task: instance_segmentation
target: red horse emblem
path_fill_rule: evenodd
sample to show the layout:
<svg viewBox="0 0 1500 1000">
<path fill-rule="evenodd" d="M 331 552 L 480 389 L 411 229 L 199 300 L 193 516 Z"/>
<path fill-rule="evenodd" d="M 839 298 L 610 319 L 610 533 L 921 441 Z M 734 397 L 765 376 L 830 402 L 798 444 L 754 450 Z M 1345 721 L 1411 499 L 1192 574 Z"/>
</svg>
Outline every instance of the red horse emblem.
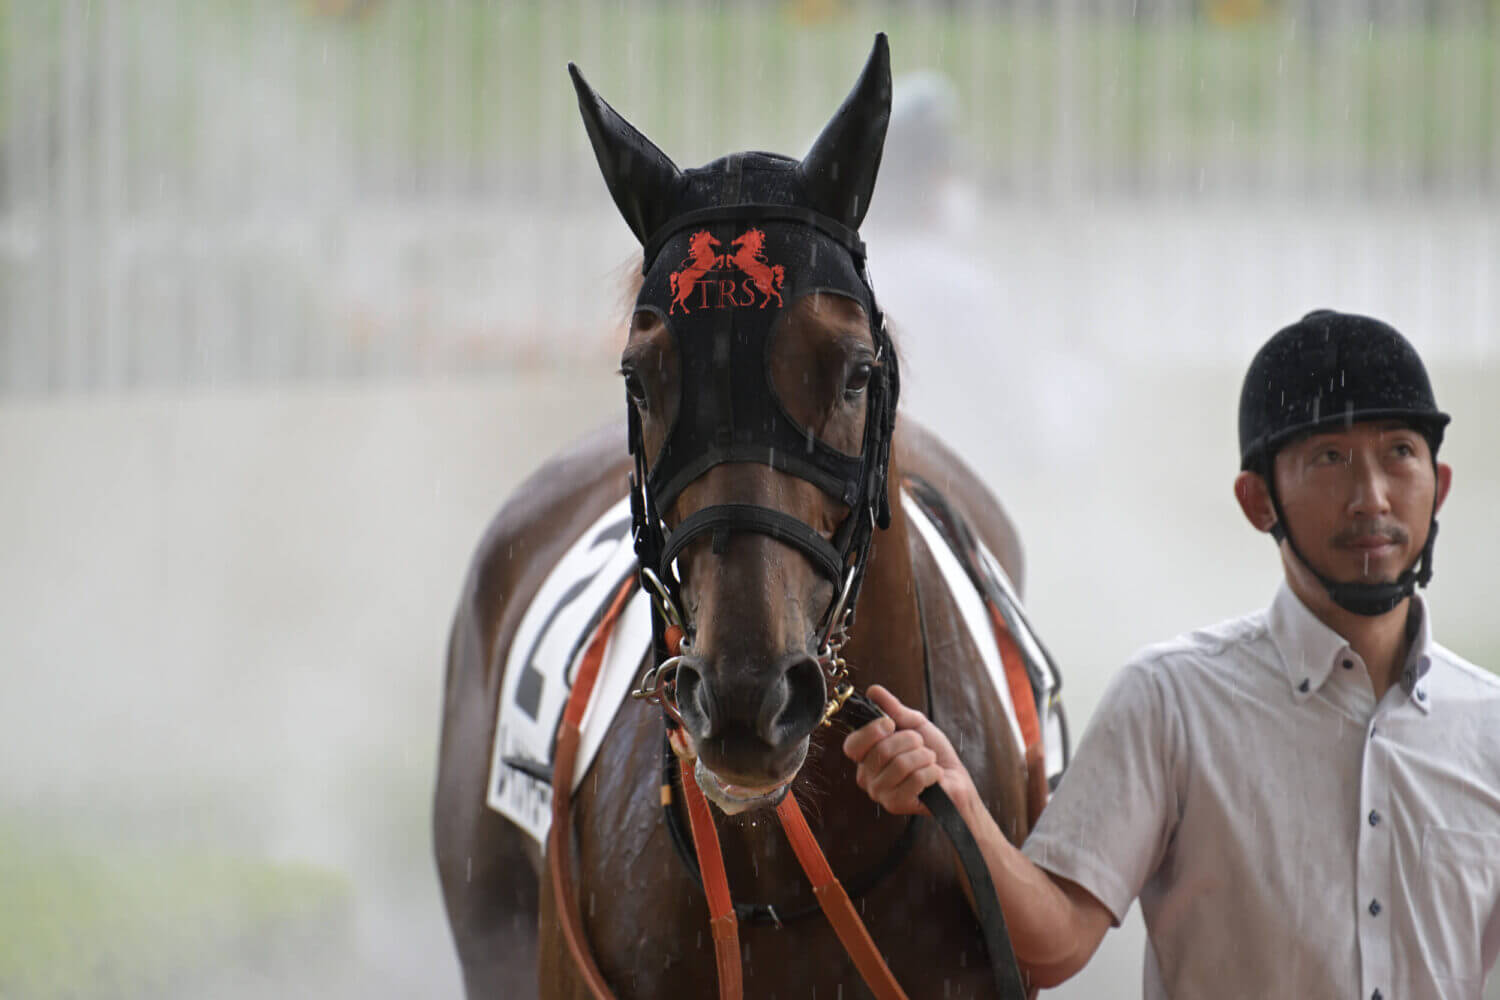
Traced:
<svg viewBox="0 0 1500 1000">
<path fill-rule="evenodd" d="M 683 260 L 679 269 L 670 275 L 670 285 L 673 297 L 669 310 L 670 315 L 680 305 L 685 312 L 690 312 L 689 300 L 696 289 L 699 293 L 699 308 L 726 308 L 756 305 L 757 290 L 761 297 L 757 307 L 764 309 L 774 297 L 779 308 L 785 304 L 779 290 L 786 280 L 783 265 L 769 263 L 764 252 L 766 233 L 752 227 L 732 242 L 734 254 L 719 254 L 714 251 L 722 245 L 706 229 L 694 233 L 689 240 L 689 256 Z M 736 269 L 744 278 L 731 278 Z"/>
<path fill-rule="evenodd" d="M 690 256 L 683 261 L 680 269 L 670 275 L 670 286 L 674 297 L 669 309 L 669 315 L 680 303 L 685 312 L 690 312 L 686 301 L 700 279 L 718 267 L 723 260 L 723 256 L 715 253 L 713 249 L 722 246 L 707 230 L 693 233 L 689 243 Z"/>
<path fill-rule="evenodd" d="M 739 249 L 731 256 L 725 254 L 725 262 L 736 267 L 746 275 L 764 296 L 758 307 L 764 308 L 774 296 L 779 307 L 784 305 L 779 289 L 784 282 L 784 270 L 782 265 L 769 265 L 763 251 L 766 238 L 764 232 L 756 228 L 751 228 L 732 242 L 731 246 Z"/>
</svg>

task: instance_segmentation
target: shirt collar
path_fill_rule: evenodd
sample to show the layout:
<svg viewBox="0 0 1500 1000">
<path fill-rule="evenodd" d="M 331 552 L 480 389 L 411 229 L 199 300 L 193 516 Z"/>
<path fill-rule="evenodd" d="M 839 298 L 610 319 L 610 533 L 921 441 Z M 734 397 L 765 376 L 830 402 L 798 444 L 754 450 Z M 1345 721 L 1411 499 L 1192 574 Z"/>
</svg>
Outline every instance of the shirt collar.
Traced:
<svg viewBox="0 0 1500 1000">
<path fill-rule="evenodd" d="M 1397 682 L 1411 701 L 1426 715 L 1431 712 L 1431 679 L 1427 676 L 1432 664 L 1432 648 L 1430 611 L 1421 597 L 1414 594 L 1412 600 L 1412 613 L 1408 621 L 1410 644 L 1406 661 Z"/>
<path fill-rule="evenodd" d="M 1349 656 L 1352 651 L 1344 639 L 1315 616 L 1283 580 L 1268 612 L 1268 624 L 1271 637 L 1280 654 L 1295 701 L 1300 702 L 1321 688 L 1331 672 L 1335 663 Z"/>
<path fill-rule="evenodd" d="M 1346 640 L 1316 617 L 1283 580 L 1268 612 L 1269 633 L 1281 657 L 1294 700 L 1300 702 L 1319 690 L 1328 679 L 1335 665 L 1355 655 Z M 1397 681 L 1409 700 L 1425 714 L 1430 712 L 1430 696 L 1425 678 L 1431 664 L 1431 617 L 1421 596 L 1413 595 L 1409 627 L 1414 629 L 1405 666 Z"/>
</svg>

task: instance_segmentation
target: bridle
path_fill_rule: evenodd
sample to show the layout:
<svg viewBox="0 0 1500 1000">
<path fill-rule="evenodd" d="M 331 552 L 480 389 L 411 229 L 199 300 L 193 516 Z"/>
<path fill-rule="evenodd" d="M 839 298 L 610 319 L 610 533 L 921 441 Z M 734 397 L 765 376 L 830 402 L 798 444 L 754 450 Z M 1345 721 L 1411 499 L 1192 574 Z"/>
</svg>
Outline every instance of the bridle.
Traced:
<svg viewBox="0 0 1500 1000">
<path fill-rule="evenodd" d="M 661 255 L 691 231 L 710 231 L 728 246 L 735 230 L 749 224 L 772 232 L 784 252 L 796 252 L 809 271 L 806 293 L 829 290 L 855 300 L 865 309 L 875 350 L 860 453 L 849 456 L 816 439 L 789 416 L 777 398 L 765 360 L 773 322 L 763 310 L 725 310 L 697 323 L 690 336 L 673 332 L 682 362 L 682 407 L 657 456 L 647 454 L 639 411 L 627 397 L 632 526 L 641 586 L 652 596 L 653 650 L 633 697 L 661 707 L 670 728 L 684 724 L 676 700 L 676 671 L 686 650 L 691 651 L 693 629 L 683 611 L 676 557 L 695 539 L 710 533 L 718 550 L 729 532 L 762 533 L 801 551 L 833 586 L 833 596 L 820 619 L 814 646 L 829 694 L 821 720 L 830 721 L 853 691 L 841 650 L 848 639 L 874 533 L 890 524 L 889 463 L 899 385 L 897 357 L 868 277 L 864 244 L 855 231 L 815 211 L 786 205 L 736 204 L 687 212 L 669 221 L 645 244 L 640 307 L 659 301 L 661 282 L 674 261 Z M 742 503 L 715 504 L 691 513 L 670 531 L 660 513 L 697 477 L 725 462 L 756 462 L 808 481 L 850 508 L 830 540 L 799 518 L 768 506 Z"/>
<path fill-rule="evenodd" d="M 639 685 L 630 691 L 631 698 L 659 706 L 668 720 L 669 727 L 680 728 L 684 724 L 676 702 L 675 673 L 690 646 L 685 619 L 670 591 L 654 570 L 642 565 L 639 578 L 651 596 L 654 619 L 665 624 L 662 632 L 668 656 L 660 661 L 655 656 L 643 673 Z M 856 580 L 856 567 L 850 567 L 832 605 L 825 615 L 825 622 L 816 644 L 818 661 L 829 693 L 819 724 L 827 726 L 856 690 L 848 680 L 848 665 L 842 654 L 853 618 L 853 607 L 849 600 Z"/>
</svg>

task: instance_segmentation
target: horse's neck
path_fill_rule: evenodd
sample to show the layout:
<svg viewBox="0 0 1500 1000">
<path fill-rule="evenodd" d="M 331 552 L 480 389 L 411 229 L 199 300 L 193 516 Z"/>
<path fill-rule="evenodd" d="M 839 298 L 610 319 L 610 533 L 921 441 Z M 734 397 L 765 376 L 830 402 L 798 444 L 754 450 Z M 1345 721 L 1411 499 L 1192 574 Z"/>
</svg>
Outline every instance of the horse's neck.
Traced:
<svg viewBox="0 0 1500 1000">
<path fill-rule="evenodd" d="M 926 694 L 924 648 L 916 582 L 916 569 L 912 561 L 910 524 L 898 494 L 899 476 L 893 467 L 891 475 L 892 486 L 891 525 L 875 536 L 851 636 L 845 650 L 845 658 L 850 664 L 852 682 L 862 690 L 877 682 L 890 690 L 907 705 L 925 708 Z"/>
</svg>

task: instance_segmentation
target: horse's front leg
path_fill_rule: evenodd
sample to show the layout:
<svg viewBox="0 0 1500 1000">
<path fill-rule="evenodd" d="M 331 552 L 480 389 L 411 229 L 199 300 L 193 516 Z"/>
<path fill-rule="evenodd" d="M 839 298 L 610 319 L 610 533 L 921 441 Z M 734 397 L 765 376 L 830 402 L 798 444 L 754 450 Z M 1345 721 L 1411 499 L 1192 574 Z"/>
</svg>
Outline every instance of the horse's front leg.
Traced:
<svg viewBox="0 0 1500 1000">
<path fill-rule="evenodd" d="M 536 1000 L 538 993 L 536 964 L 538 905 L 535 848 L 528 835 L 485 804 L 490 756 L 487 750 L 494 727 L 495 702 L 483 685 L 477 644 L 459 642 L 451 653 L 433 817 L 433 846 L 447 913 L 469 1000 Z"/>
<path fill-rule="evenodd" d="M 498 867 L 468 899 L 448 894 L 450 919 L 462 969 L 466 996 L 471 1000 L 539 1000 L 538 957 L 538 882 L 523 851 L 501 851 L 492 860 Z M 513 830 L 517 841 L 527 835 Z"/>
</svg>

